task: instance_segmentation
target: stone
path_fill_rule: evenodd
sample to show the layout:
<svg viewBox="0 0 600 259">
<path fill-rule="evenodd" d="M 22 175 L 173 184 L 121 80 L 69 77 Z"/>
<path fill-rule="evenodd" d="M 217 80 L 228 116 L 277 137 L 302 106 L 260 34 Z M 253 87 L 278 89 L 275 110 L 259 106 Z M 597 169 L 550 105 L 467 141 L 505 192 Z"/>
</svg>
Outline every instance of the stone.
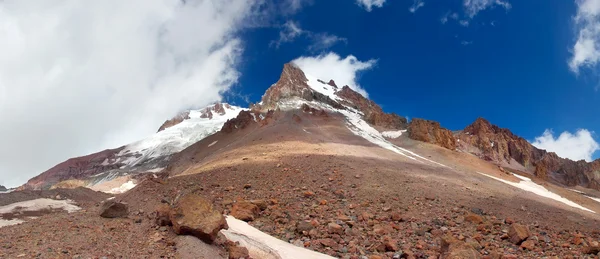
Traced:
<svg viewBox="0 0 600 259">
<path fill-rule="evenodd" d="M 509 240 L 514 244 L 519 245 L 531 235 L 530 231 L 527 226 L 522 225 L 518 223 L 513 223 L 510 227 L 508 232 Z"/>
<path fill-rule="evenodd" d="M 170 212 L 170 219 L 173 225 L 173 229 L 177 235 L 191 235 L 196 237 L 209 244 L 213 242 L 221 229 L 227 229 L 228 227 L 225 218 L 219 211 L 215 210 L 213 206 L 210 202 L 199 195 L 191 193 L 183 196 L 179 199 Z"/>
<path fill-rule="evenodd" d="M 335 223 L 331 222 L 332 223 L 329 223 L 327 227 L 328 227 L 328 232 L 331 234 L 342 234 L 343 232 L 343 227 Z"/>
<path fill-rule="evenodd" d="M 239 201 L 234 204 L 230 213 L 230 215 L 240 220 L 247 221 L 252 221 L 257 217 L 259 216 L 260 212 L 260 208 L 256 205 L 250 202 L 244 201 Z"/>
<path fill-rule="evenodd" d="M 160 226 L 164 226 L 171 225 L 171 222 L 169 217 L 170 211 L 170 206 L 166 204 L 162 204 L 157 207 L 156 211 L 155 220 L 156 225 Z"/>
<path fill-rule="evenodd" d="M 479 215 L 473 213 L 469 213 L 464 219 L 465 221 L 470 222 L 475 224 L 479 224 L 483 222 L 483 218 Z"/>
<path fill-rule="evenodd" d="M 314 229 L 314 227 L 311 223 L 307 221 L 302 220 L 298 222 L 296 226 L 296 231 L 300 233 L 307 232 L 308 232 Z"/>
<path fill-rule="evenodd" d="M 127 217 L 129 213 L 129 209 L 127 204 L 126 203 L 118 202 L 114 200 L 109 200 L 102 203 L 100 211 L 100 216 L 106 218 L 122 218 Z"/>
<path fill-rule="evenodd" d="M 481 254 L 471 246 L 462 241 L 456 240 L 452 235 L 447 235 L 441 238 L 441 252 L 442 256 L 439 258 L 452 259 L 477 259 L 481 258 Z"/>
<path fill-rule="evenodd" d="M 535 245 L 535 241 L 530 239 L 528 240 L 527 240 L 521 243 L 520 247 L 523 249 L 530 250 L 530 251 L 534 249 Z"/>
<path fill-rule="evenodd" d="M 232 245 L 228 245 L 227 250 L 229 251 L 229 255 L 228 258 L 231 259 L 243 259 L 250 258 L 248 249 L 244 247 L 240 246 L 236 244 L 230 244 Z"/>
</svg>

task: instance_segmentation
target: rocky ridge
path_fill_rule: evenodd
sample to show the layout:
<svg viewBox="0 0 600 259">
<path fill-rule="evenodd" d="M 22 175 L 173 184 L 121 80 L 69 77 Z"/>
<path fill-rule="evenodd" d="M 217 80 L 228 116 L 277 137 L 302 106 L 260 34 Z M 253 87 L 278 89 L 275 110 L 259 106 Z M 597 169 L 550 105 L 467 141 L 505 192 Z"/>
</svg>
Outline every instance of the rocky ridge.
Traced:
<svg viewBox="0 0 600 259">
<path fill-rule="evenodd" d="M 455 133 L 441 127 L 439 123 L 420 119 L 413 119 L 408 127 L 409 138 L 438 145 L 451 150 L 458 150 L 475 155 L 482 159 L 513 170 L 528 172 L 540 179 L 567 186 L 580 186 L 600 190 L 600 159 L 589 163 L 585 161 L 575 161 L 559 157 L 556 153 L 538 149 L 526 140 L 512 133 L 509 129 L 501 128 L 482 118 L 477 119 L 463 130 Z"/>
</svg>

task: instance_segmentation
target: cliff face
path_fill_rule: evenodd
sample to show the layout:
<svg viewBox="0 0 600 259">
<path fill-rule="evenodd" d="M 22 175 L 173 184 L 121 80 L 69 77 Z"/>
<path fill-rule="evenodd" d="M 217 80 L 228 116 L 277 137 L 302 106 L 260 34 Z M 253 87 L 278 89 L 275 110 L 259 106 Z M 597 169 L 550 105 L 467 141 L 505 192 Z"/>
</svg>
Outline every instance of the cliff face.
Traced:
<svg viewBox="0 0 600 259">
<path fill-rule="evenodd" d="M 432 121 L 415 118 L 410 123 L 407 130 L 410 138 L 417 140 L 434 144 L 444 147 L 451 150 L 456 150 L 456 140 L 454 136 L 450 130 L 441 127 L 439 122 Z"/>
<path fill-rule="evenodd" d="M 554 153 L 539 149 L 532 145 L 526 140 L 512 133 L 510 130 L 501 128 L 480 117 L 472 124 L 468 126 L 461 132 L 455 135 L 459 142 L 458 148 L 476 155 L 483 159 L 505 166 L 522 169 L 530 172 L 534 174 L 539 178 L 552 181 L 569 186 L 579 185 L 585 187 L 599 189 L 600 185 L 600 159 L 590 163 L 583 161 L 574 161 L 559 157 Z"/>
</svg>

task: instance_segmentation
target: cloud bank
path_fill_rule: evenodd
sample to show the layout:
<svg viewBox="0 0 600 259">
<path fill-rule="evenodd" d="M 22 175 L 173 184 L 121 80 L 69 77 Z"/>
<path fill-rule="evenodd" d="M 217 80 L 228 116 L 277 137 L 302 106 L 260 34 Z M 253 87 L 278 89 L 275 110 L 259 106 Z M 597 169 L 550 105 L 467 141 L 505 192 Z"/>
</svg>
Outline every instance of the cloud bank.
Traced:
<svg viewBox="0 0 600 259">
<path fill-rule="evenodd" d="M 592 136 L 592 132 L 585 129 L 580 129 L 574 134 L 565 131 L 555 138 L 551 130 L 545 130 L 543 134 L 535 139 L 532 143 L 535 147 L 546 150 L 550 152 L 555 152 L 558 156 L 576 161 L 581 160 L 592 161 L 593 154 L 600 149 L 599 145 Z"/>
<path fill-rule="evenodd" d="M 104 148 L 113 148 L 139 139 L 154 132 L 163 121 L 183 109 L 203 106 L 221 99 L 221 94 L 237 82 L 240 73 L 235 69 L 244 46 L 236 34 L 253 13 L 256 1 L 241 0 L 189 1 L 139 0 L 123 1 L 112 0 L 100 1 L 9 1 L 0 1 L 0 111 L 0 120 L 5 127 L 0 127 L 0 185 L 15 186 L 68 158 L 94 152 Z"/>
<path fill-rule="evenodd" d="M 346 85 L 366 97 L 368 97 L 367 92 L 358 84 L 357 80 L 359 72 L 370 70 L 374 67 L 377 61 L 372 59 L 367 61 L 360 61 L 354 56 L 350 55 L 345 58 L 341 58 L 338 54 L 330 52 L 331 53 L 324 54 L 314 57 L 299 57 L 291 62 L 295 64 L 306 73 L 326 81 L 333 79 L 339 87 Z"/>
</svg>

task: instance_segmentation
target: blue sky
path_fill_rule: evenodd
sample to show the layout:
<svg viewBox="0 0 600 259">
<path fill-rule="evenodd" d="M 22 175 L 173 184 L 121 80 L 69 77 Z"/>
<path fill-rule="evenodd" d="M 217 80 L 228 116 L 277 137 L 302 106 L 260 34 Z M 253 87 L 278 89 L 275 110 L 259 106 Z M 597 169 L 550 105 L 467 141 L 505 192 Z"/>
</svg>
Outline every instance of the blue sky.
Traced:
<svg viewBox="0 0 600 259">
<path fill-rule="evenodd" d="M 363 61 L 373 59 L 378 62 L 371 69 L 359 72 L 358 82 L 368 93 L 370 98 L 382 106 L 384 110 L 412 118 L 417 117 L 439 121 L 443 126 L 453 130 L 458 130 L 473 122 L 477 117 L 483 117 L 502 127 L 509 128 L 515 133 L 531 141 L 550 128 L 556 137 L 566 131 L 574 134 L 579 128 L 600 133 L 600 107 L 599 78 L 592 69 L 582 70 L 577 74 L 570 69 L 569 64 L 578 31 L 574 22 L 578 7 L 574 1 L 506 1 L 511 8 L 492 4 L 471 18 L 464 1 L 419 1 L 425 4 L 414 12 L 408 11 L 414 1 L 386 1 L 381 8 L 373 7 L 370 13 L 355 2 L 344 0 L 312 2 L 297 13 L 277 21 L 274 26 L 247 30 L 243 36 L 246 43 L 239 84 L 233 92 L 248 96 L 250 101 L 257 101 L 268 86 L 277 80 L 283 64 L 301 56 L 312 56 L 332 52 L 344 57 L 352 55 Z M 310 35 L 324 33 L 346 39 L 328 48 L 310 49 L 315 40 Z M 279 45 L 274 44 L 287 22 L 292 22 L 302 30 L 307 32 Z M 461 25 L 461 20 L 468 22 L 468 26 Z M 600 157 L 600 152 L 595 152 L 594 158 Z M 597 133 L 592 133 L 593 138 L 598 139 Z M 451 17 L 455 12 L 459 19 Z M 443 16 L 448 20 L 442 23 Z"/>
</svg>

